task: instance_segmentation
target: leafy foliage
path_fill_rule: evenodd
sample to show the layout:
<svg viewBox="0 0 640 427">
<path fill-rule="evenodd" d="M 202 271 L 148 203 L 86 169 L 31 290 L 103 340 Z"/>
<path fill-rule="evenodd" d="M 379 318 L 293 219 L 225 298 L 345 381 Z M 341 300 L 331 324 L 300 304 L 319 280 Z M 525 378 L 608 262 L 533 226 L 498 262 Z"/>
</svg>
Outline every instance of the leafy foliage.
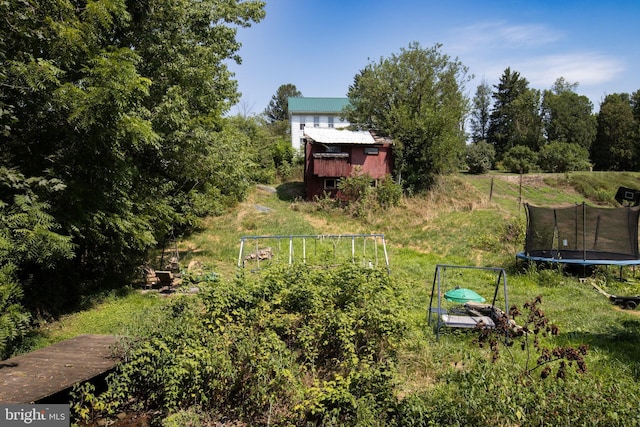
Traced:
<svg viewBox="0 0 640 427">
<path fill-rule="evenodd" d="M 583 171 L 591 169 L 588 150 L 582 146 L 575 143 L 555 142 L 542 146 L 538 155 L 538 164 L 544 172 L 562 172 Z"/>
<path fill-rule="evenodd" d="M 33 282 L 38 272 L 45 274 L 53 272 L 58 264 L 74 255 L 69 237 L 56 232 L 58 226 L 49 212 L 49 206 L 41 201 L 38 193 L 45 194 L 62 189 L 58 180 L 27 179 L 17 171 L 0 166 L 0 358 L 8 357 L 29 330 L 31 317 L 24 305 L 23 297 L 26 291 L 29 305 L 33 307 L 33 301 L 50 294 L 51 289 L 38 289 L 38 284 Z"/>
<path fill-rule="evenodd" d="M 413 190 L 423 190 L 428 188 L 435 175 L 457 170 L 464 151 L 464 135 L 461 129 L 467 106 L 463 86 L 467 82 L 466 69 L 458 60 L 453 60 L 440 52 L 440 44 L 426 50 L 417 43 L 413 43 L 390 57 L 368 65 L 356 75 L 348 93 L 350 103 L 345 112 L 347 119 L 356 126 L 377 131 L 381 135 L 393 137 L 396 142 L 394 149 L 396 162 L 394 175 L 402 178 L 403 185 Z"/>
<path fill-rule="evenodd" d="M 468 144 L 466 151 L 466 163 L 469 169 L 469 172 L 473 174 L 480 174 L 487 173 L 492 167 L 495 160 L 495 151 L 494 146 L 483 140 L 469 145 Z"/>
<path fill-rule="evenodd" d="M 591 148 L 596 136 L 596 116 L 592 114 L 593 106 L 590 100 L 585 96 L 578 95 L 575 91 L 578 85 L 567 83 L 563 78 L 559 78 L 552 89 L 544 91 L 542 107 L 543 119 L 548 142 L 555 141 L 578 145 L 587 151 Z"/>
<path fill-rule="evenodd" d="M 487 140 L 490 116 L 491 112 L 491 86 L 484 80 L 477 86 L 476 93 L 474 97 L 470 116 L 471 141 L 475 143 Z"/>
<path fill-rule="evenodd" d="M 595 168 L 599 170 L 637 170 L 638 144 L 634 137 L 637 131 L 638 125 L 634 117 L 630 99 L 628 94 L 611 94 L 606 97 L 600 108 L 597 121 L 597 135 L 591 151 Z"/>
<path fill-rule="evenodd" d="M 503 164 L 506 169 L 513 173 L 527 173 L 535 168 L 538 160 L 538 154 L 527 146 L 521 145 L 516 145 L 505 153 L 503 160 Z"/>
<path fill-rule="evenodd" d="M 111 378 L 109 390 L 96 401 L 90 390 L 77 393 L 87 404 L 74 406 L 77 417 L 89 419 L 93 410 L 112 412 L 129 404 L 168 413 L 195 405 L 218 416 L 240 420 L 254 425 L 266 423 L 303 425 L 307 423 L 355 425 L 363 419 L 387 418 L 394 406 L 393 384 L 395 351 L 406 328 L 401 315 L 403 301 L 391 278 L 384 270 L 363 269 L 348 265 L 332 270 L 314 270 L 300 265 L 290 267 L 268 269 L 262 276 L 239 277 L 233 284 L 199 282 L 203 292 L 196 297 L 177 299 L 165 308 L 148 315 L 147 321 L 127 349 L 127 360 Z"/>
<path fill-rule="evenodd" d="M 240 96 L 225 61 L 239 61 L 236 31 L 264 18 L 263 1 L 208 0 L 197 2 L 156 0 L 129 2 L 122 0 L 90 1 L 80 8 L 74 1 L 0 2 L 0 59 L 3 65 L 0 75 L 0 124 L 3 136 L 2 164 L 26 179 L 56 183 L 57 191 L 39 191 L 37 200 L 17 194 L 12 202 L 22 210 L 50 215 L 40 228 L 25 224 L 22 236 L 31 256 L 52 269 L 32 269 L 28 278 L 20 276 L 32 259 L 18 260 L 18 280 L 34 310 L 53 312 L 72 307 L 81 289 L 85 293 L 97 287 L 120 286 L 128 282 L 151 249 L 168 238 L 196 228 L 203 216 L 218 212 L 242 199 L 253 177 L 247 172 L 252 164 L 247 147 L 249 141 L 222 117 Z M 75 247 L 73 257 L 58 256 L 52 252 L 64 245 Z M 12 221 L 24 220 L 25 213 L 11 217 Z"/>
<path fill-rule="evenodd" d="M 403 195 L 401 186 L 394 181 L 390 175 L 388 175 L 381 179 L 378 183 L 374 190 L 375 197 L 378 205 L 384 210 L 400 205 Z"/>
<path fill-rule="evenodd" d="M 374 181 L 370 175 L 361 172 L 357 167 L 352 176 L 341 179 L 338 185 L 340 205 L 355 217 L 364 217 L 367 213 L 371 213 L 378 209 L 385 210 L 400 204 L 402 193 L 402 188 L 392 180 L 391 176 L 386 176 L 377 182 L 377 185 L 373 186 Z M 329 204 L 327 208 L 331 209 L 334 204 Z"/>
</svg>

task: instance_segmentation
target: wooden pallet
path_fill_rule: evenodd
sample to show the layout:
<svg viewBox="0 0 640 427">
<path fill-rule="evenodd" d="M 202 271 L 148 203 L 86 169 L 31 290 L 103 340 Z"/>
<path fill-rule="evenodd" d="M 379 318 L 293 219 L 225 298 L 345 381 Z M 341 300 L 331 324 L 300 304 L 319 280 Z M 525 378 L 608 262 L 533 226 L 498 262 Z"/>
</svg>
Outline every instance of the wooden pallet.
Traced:
<svg viewBox="0 0 640 427">
<path fill-rule="evenodd" d="M 81 335 L 32 352 L 20 355 L 0 362 L 0 403 L 35 403 L 68 389 L 79 383 L 90 380 L 111 370 L 118 364 L 118 358 L 113 355 L 113 347 L 118 341 L 117 337 L 108 335 Z"/>
</svg>

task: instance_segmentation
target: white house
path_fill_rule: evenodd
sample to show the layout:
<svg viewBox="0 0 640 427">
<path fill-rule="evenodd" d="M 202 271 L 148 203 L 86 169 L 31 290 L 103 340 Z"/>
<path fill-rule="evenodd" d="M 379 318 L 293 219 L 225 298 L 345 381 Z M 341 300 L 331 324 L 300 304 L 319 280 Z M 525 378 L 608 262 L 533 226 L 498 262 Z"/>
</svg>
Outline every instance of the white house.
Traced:
<svg viewBox="0 0 640 427">
<path fill-rule="evenodd" d="M 349 126 L 350 123 L 341 118 L 341 112 L 349 103 L 348 98 L 329 98 L 307 97 L 288 97 L 288 106 L 291 140 L 292 147 L 297 153 L 304 154 L 304 127 L 331 128 L 343 128 Z"/>
</svg>

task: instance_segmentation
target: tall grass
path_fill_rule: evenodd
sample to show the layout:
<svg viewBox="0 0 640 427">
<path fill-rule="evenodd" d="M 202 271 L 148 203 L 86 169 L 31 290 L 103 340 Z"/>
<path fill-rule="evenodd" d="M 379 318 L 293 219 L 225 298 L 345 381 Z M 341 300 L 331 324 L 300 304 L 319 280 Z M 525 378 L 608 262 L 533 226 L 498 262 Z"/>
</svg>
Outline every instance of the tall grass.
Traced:
<svg viewBox="0 0 640 427">
<path fill-rule="evenodd" d="M 398 425 L 542 425 L 630 425 L 640 422 L 635 414 L 640 391 L 640 354 L 637 350 L 640 337 L 640 318 L 637 311 L 622 310 L 614 306 L 587 282 L 560 269 L 526 268 L 515 261 L 515 254 L 523 247 L 525 216 L 521 204 L 552 205 L 582 202 L 615 205 L 613 198 L 618 186 L 640 188 L 640 173 L 573 173 L 522 177 L 504 174 L 480 176 L 461 175 L 442 178 L 429 193 L 405 199 L 399 207 L 356 218 L 336 209 L 327 210 L 317 206 L 292 200 L 287 191 L 254 190 L 243 204 L 219 217 L 209 218 L 203 230 L 178 243 L 182 264 L 197 261 L 220 275 L 222 281 L 233 281 L 238 274 L 237 263 L 240 238 L 247 235 L 341 234 L 385 233 L 394 282 L 403 296 L 404 308 L 400 315 L 409 327 L 397 351 L 396 394 L 399 400 Z M 508 272 L 509 303 L 520 307 L 540 294 L 545 317 L 558 326 L 559 335 L 543 338 L 548 347 L 589 345 L 586 374 L 546 382 L 520 375 L 527 356 L 517 348 L 505 350 L 494 364 L 488 349 L 478 347 L 474 331 L 443 330 L 439 340 L 427 322 L 427 313 L 435 265 L 448 264 L 504 267 Z M 96 330 L 111 331 L 126 329 L 126 321 L 134 321 L 133 313 L 153 303 L 132 295 L 96 307 L 96 314 L 71 318 L 57 328 L 70 334 Z M 640 294 L 631 270 L 625 269 L 625 292 Z M 614 286 L 618 271 L 600 273 L 596 280 L 603 286 Z"/>
</svg>

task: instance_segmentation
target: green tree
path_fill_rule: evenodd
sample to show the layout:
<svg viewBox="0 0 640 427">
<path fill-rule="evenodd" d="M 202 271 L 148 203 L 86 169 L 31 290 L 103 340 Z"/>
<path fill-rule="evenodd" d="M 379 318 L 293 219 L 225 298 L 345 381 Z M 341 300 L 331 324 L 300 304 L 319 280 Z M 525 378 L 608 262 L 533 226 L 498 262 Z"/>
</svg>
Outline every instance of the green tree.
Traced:
<svg viewBox="0 0 640 427">
<path fill-rule="evenodd" d="M 495 161 L 495 150 L 493 146 L 482 139 L 481 141 L 467 145 L 466 156 L 466 163 L 469 169 L 469 172 L 473 174 L 481 174 L 486 173 L 492 168 Z"/>
<path fill-rule="evenodd" d="M 544 90 L 542 108 L 545 131 L 548 142 L 555 141 L 577 144 L 589 151 L 596 135 L 596 117 L 593 113 L 593 103 L 585 96 L 575 93 L 578 83 L 568 84 L 563 78 L 559 78 L 551 90 Z"/>
<path fill-rule="evenodd" d="M 638 144 L 634 137 L 636 135 L 637 123 L 634 118 L 630 97 L 625 93 L 619 93 L 606 96 L 600 107 L 597 119 L 597 132 L 596 139 L 592 147 L 591 154 L 595 168 L 599 170 L 636 170 L 638 166 Z"/>
<path fill-rule="evenodd" d="M 226 125 L 223 116 L 238 99 L 237 85 L 227 67 L 226 60 L 238 60 L 237 29 L 264 18 L 264 2 L 257 1 L 219 0 L 188 1 L 150 0 L 135 2 L 120 0 L 90 1 L 80 7 L 70 1 L 50 2 L 39 0 L 27 2 L 0 2 L 0 58 L 2 65 L 0 76 L 0 121 L 4 138 L 1 160 L 27 178 L 58 179 L 65 188 L 41 199 L 63 234 L 71 236 L 76 249 L 74 259 L 60 262 L 54 273 L 33 281 L 45 288 L 47 283 L 58 282 L 61 294 L 74 295 L 68 283 L 105 283 L 122 284 L 151 248 L 173 233 L 196 226 L 197 218 L 243 198 L 248 184 L 246 177 L 246 140 L 238 139 L 235 129 Z"/>
<path fill-rule="evenodd" d="M 369 64 L 356 75 L 348 93 L 350 104 L 346 111 L 346 118 L 357 127 L 374 130 L 383 136 L 391 136 L 396 143 L 394 150 L 396 162 L 395 169 L 396 175 L 400 176 L 405 186 L 413 190 L 427 189 L 435 175 L 457 170 L 465 151 L 463 121 L 468 106 L 464 93 L 464 85 L 468 80 L 466 67 L 461 63 L 440 52 L 441 44 L 425 49 L 415 42 L 396 54 Z"/>
<path fill-rule="evenodd" d="M 638 148 L 638 153 L 640 153 L 640 90 L 636 90 L 631 96 L 631 103 L 633 115 L 635 122 L 635 130 L 633 138 Z M 640 161 L 639 166 L 640 168 Z"/>
<path fill-rule="evenodd" d="M 288 97 L 301 97 L 302 93 L 298 90 L 294 84 L 284 84 L 279 87 L 266 108 L 264 113 L 270 123 L 281 121 L 289 121 L 288 108 Z"/>
<path fill-rule="evenodd" d="M 631 104 L 634 118 L 640 127 L 640 90 L 636 90 L 631 96 Z"/>
<path fill-rule="evenodd" d="M 525 145 L 516 145 L 505 153 L 503 160 L 504 167 L 509 171 L 513 173 L 528 173 L 535 167 L 538 161 L 538 154 Z"/>
<path fill-rule="evenodd" d="M 15 170 L 0 166 L 0 358 L 4 359 L 11 355 L 13 349 L 29 331 L 30 323 L 30 316 L 23 297 L 32 305 L 30 300 L 45 294 L 54 302 L 56 297 L 33 281 L 39 277 L 56 273 L 56 268 L 61 260 L 69 259 L 74 255 L 70 237 L 58 233 L 58 225 L 48 211 L 50 206 L 40 200 L 49 192 L 61 191 L 64 187 L 59 180 L 48 180 L 40 178 L 27 179 Z"/>
<path fill-rule="evenodd" d="M 499 84 L 495 86 L 495 90 L 493 94 L 494 103 L 490 118 L 487 141 L 495 146 L 497 156 L 500 160 L 506 152 L 517 145 L 525 145 L 534 151 L 538 150 L 542 142 L 542 122 L 540 114 L 541 103 L 539 91 L 529 88 L 529 83 L 525 78 L 521 77 L 519 73 L 507 68 L 501 77 Z"/>
<path fill-rule="evenodd" d="M 538 154 L 538 164 L 544 172 L 563 172 L 589 170 L 591 166 L 589 159 L 589 153 L 587 149 L 578 144 L 565 142 L 556 141 L 549 144 L 544 145 L 540 150 Z"/>
<path fill-rule="evenodd" d="M 475 143 L 487 140 L 489 126 L 489 122 L 491 110 L 491 94 L 492 96 L 491 86 L 484 80 L 477 86 L 476 93 L 473 99 L 473 103 L 470 120 L 471 136 L 471 141 Z"/>
</svg>

